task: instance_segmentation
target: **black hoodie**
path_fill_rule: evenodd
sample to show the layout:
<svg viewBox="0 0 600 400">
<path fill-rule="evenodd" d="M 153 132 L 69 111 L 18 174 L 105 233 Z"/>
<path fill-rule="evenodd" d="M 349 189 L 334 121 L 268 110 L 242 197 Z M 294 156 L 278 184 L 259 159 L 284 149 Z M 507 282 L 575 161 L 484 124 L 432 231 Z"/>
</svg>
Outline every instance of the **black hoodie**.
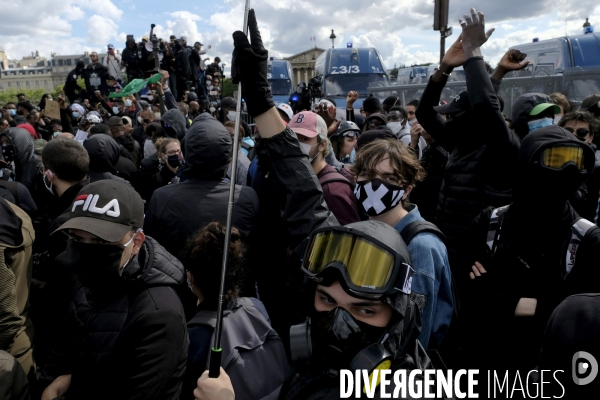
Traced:
<svg viewBox="0 0 600 400">
<path fill-rule="evenodd" d="M 555 384 L 554 378 L 550 380 L 551 385 L 545 385 L 544 394 L 555 398 L 582 399 L 596 399 L 600 390 L 600 379 L 596 378 L 591 383 L 584 385 L 576 385 L 571 376 L 575 368 L 580 365 L 579 358 L 574 356 L 578 353 L 585 352 L 590 354 L 595 359 L 596 372 L 600 358 L 600 342 L 597 337 L 600 330 L 600 294 L 581 294 L 571 296 L 564 300 L 554 311 L 547 325 L 540 357 L 539 370 L 565 371 L 557 374 L 562 385 Z M 580 360 L 587 361 L 594 367 L 593 362 L 588 356 Z"/>
<path fill-rule="evenodd" d="M 579 217 L 567 201 L 589 174 L 594 164 L 594 154 L 592 148 L 561 127 L 550 126 L 528 134 L 521 144 L 517 160 L 517 172 L 514 176 L 513 202 L 504 215 L 496 252 L 492 254 L 487 244 L 490 219 L 492 208 L 483 211 L 473 222 L 466 241 L 469 258 L 459 276 L 466 278 L 474 262 L 479 261 L 489 273 L 473 281 L 469 291 L 463 291 L 465 308 L 471 328 L 487 334 L 467 339 L 475 365 L 470 367 L 519 368 L 535 368 L 541 344 L 542 334 L 552 310 L 568 295 L 589 292 L 600 292 L 600 271 L 597 266 L 600 258 L 600 227 L 591 227 L 577 248 L 575 263 L 570 273 L 564 278 L 568 242 L 571 238 L 571 227 Z M 569 165 L 558 171 L 541 166 L 542 153 L 546 148 L 560 145 L 575 146 L 583 148 L 585 168 L 581 173 L 575 165 Z M 534 317 L 514 317 L 515 308 L 522 297 L 538 299 Z"/>
<path fill-rule="evenodd" d="M 225 127 L 208 114 L 204 113 L 195 119 L 186 136 L 185 155 L 187 181 L 173 185 L 168 185 L 156 190 L 149 203 L 145 217 L 144 231 L 155 238 L 171 253 L 179 256 L 189 235 L 210 222 L 217 221 L 226 224 L 229 183 L 223 179 L 231 158 L 232 140 Z M 259 210 L 258 197 L 252 188 L 236 185 L 233 215 L 233 224 L 245 238 L 251 234 L 256 224 Z"/>
<path fill-rule="evenodd" d="M 120 181 L 129 185 L 128 181 L 119 176 L 119 171 L 118 167 L 119 163 L 126 164 L 126 160 L 133 165 L 131 161 L 124 158 L 120 155 L 121 152 L 119 144 L 112 138 L 105 134 L 95 134 L 84 142 L 83 146 L 88 152 L 90 159 L 90 168 L 89 172 L 90 182 L 93 182 L 104 179 L 111 179 Z M 132 167 L 135 171 L 135 166 Z"/>
<path fill-rule="evenodd" d="M 513 104 L 512 123 L 514 132 L 522 139 L 528 134 L 530 129 L 528 125 L 529 115 L 532 109 L 539 104 L 544 103 L 554 103 L 552 99 L 548 95 L 541 93 L 528 93 L 518 97 Z"/>
</svg>

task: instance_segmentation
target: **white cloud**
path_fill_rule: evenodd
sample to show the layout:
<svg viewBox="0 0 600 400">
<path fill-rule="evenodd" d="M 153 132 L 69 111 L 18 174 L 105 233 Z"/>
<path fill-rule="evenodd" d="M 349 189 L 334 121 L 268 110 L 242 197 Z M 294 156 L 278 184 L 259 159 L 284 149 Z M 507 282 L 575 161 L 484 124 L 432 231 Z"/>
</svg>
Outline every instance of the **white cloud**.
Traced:
<svg viewBox="0 0 600 400">
<path fill-rule="evenodd" d="M 112 19 L 98 15 L 94 15 L 88 19 L 87 26 L 87 39 L 89 44 L 98 45 L 104 45 L 104 46 L 110 42 L 118 28 L 118 26 Z"/>
</svg>

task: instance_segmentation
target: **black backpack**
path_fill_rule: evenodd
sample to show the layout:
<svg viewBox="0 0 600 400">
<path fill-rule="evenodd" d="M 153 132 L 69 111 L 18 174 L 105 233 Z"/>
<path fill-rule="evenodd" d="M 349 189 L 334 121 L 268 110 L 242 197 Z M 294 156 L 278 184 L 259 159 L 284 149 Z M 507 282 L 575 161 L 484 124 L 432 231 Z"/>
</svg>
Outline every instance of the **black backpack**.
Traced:
<svg viewBox="0 0 600 400">
<path fill-rule="evenodd" d="M 580 218 L 575 220 L 571 228 L 571 235 L 566 244 L 566 252 L 563 254 L 561 263 L 562 267 L 562 278 L 566 279 L 575 264 L 577 251 L 581 242 L 587 233 L 592 228 L 596 225 L 584 218 Z M 493 210 L 489 222 L 487 238 L 487 244 L 492 256 L 496 253 L 503 223 L 505 214 L 509 207 L 508 205 Z"/>
</svg>

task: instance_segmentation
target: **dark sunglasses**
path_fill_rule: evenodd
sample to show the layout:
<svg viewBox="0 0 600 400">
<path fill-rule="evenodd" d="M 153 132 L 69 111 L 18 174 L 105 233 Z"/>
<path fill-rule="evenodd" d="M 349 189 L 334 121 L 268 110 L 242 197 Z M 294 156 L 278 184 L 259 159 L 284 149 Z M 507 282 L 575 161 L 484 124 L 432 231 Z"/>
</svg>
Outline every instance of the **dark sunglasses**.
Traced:
<svg viewBox="0 0 600 400">
<path fill-rule="evenodd" d="M 591 133 L 591 131 L 583 128 L 581 128 L 576 131 L 572 128 L 568 127 L 570 128 L 563 128 L 566 130 L 574 134 L 579 137 L 584 138 Z"/>
</svg>

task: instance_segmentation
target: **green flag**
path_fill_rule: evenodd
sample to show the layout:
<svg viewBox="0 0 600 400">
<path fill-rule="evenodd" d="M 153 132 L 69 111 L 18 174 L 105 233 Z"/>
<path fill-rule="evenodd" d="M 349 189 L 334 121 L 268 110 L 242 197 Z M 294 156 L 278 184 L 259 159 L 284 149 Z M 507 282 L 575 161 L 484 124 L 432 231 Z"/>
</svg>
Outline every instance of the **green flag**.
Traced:
<svg viewBox="0 0 600 400">
<path fill-rule="evenodd" d="M 111 93 L 108 98 L 116 98 L 125 97 L 132 94 L 136 94 L 147 86 L 147 84 L 154 84 L 160 81 L 162 77 L 162 73 L 158 73 L 151 76 L 150 78 L 142 80 L 143 79 L 135 79 L 130 82 L 123 90 L 118 93 Z"/>
</svg>

